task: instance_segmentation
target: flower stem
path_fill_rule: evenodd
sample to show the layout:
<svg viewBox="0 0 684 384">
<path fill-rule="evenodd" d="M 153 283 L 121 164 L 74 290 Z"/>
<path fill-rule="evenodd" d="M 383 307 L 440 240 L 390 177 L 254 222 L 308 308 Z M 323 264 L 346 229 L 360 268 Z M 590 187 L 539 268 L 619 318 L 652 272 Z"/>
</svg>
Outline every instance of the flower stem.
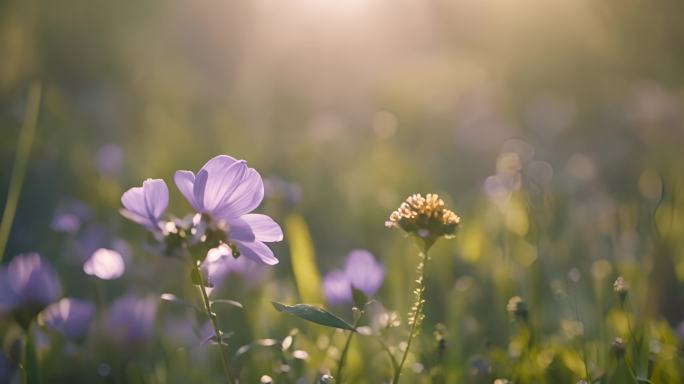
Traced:
<svg viewBox="0 0 684 384">
<path fill-rule="evenodd" d="M 210 320 L 214 330 L 215 337 L 217 338 L 218 348 L 220 352 L 223 369 L 227 382 L 231 384 L 235 383 L 231 375 L 227 357 L 224 348 L 224 342 L 222 338 L 222 333 L 219 328 L 217 316 L 211 309 L 211 305 L 202 276 L 199 266 L 199 262 L 195 262 L 193 265 L 194 272 L 199 280 L 199 286 L 205 311 Z"/>
<path fill-rule="evenodd" d="M 351 342 L 353 336 L 355 332 L 350 330 L 342 351 L 338 365 L 337 371 L 335 377 L 336 381 L 342 384 L 342 372 L 344 367 L 346 363 L 346 358 Z M 360 314 L 353 324 L 353 327 L 356 328 L 360 321 L 362 316 Z"/>
<path fill-rule="evenodd" d="M 19 135 L 15 157 L 9 184 L 9 188 L 0 226 L 0 261 L 2 261 L 5 251 L 18 203 L 26 171 L 29 156 L 36 127 L 40 103 L 42 86 L 40 82 L 36 81 L 30 85 L 27 98 L 27 105 L 23 123 Z"/>
<path fill-rule="evenodd" d="M 415 291 L 416 297 L 416 301 L 413 306 L 412 311 L 409 316 L 409 321 L 411 325 L 407 343 L 401 359 L 394 373 L 393 384 L 398 384 L 401 371 L 409 352 L 411 344 L 418 331 L 424 317 L 422 313 L 425 302 L 424 295 L 426 287 L 425 284 L 425 274 L 427 263 L 429 259 L 427 248 L 427 245 L 419 255 L 421 260 L 417 268 L 417 272 L 418 276 L 416 282 L 418 286 Z"/>
<path fill-rule="evenodd" d="M 40 371 L 36 351 L 34 334 L 33 336 L 30 325 L 26 330 L 26 335 L 23 358 L 22 365 L 24 372 L 24 384 L 38 384 L 41 382 Z"/>
</svg>

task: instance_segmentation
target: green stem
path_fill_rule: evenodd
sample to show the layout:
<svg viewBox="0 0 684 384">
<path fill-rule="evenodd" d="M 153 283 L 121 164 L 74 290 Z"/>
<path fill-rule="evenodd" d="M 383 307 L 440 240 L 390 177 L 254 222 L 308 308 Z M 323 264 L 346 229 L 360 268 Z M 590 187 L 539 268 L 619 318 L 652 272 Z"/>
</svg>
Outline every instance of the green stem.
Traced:
<svg viewBox="0 0 684 384">
<path fill-rule="evenodd" d="M 401 371 L 409 352 L 411 344 L 415 336 L 422 321 L 422 313 L 425 301 L 424 297 L 425 289 L 425 274 L 427 263 L 429 259 L 427 248 L 427 245 L 419 255 L 421 259 L 417 269 L 418 273 L 418 277 L 416 281 L 418 285 L 415 291 L 416 295 L 416 301 L 413 308 L 413 312 L 410 317 L 411 326 L 406 346 L 399 364 L 394 372 L 393 384 L 398 384 Z"/>
<path fill-rule="evenodd" d="M 35 346 L 35 340 L 29 326 L 26 330 L 26 337 L 22 365 L 24 372 L 24 384 L 37 384 L 41 383 L 40 372 Z"/>
<path fill-rule="evenodd" d="M 342 384 L 342 372 L 344 367 L 346 363 L 346 358 L 351 342 L 353 336 L 355 332 L 350 330 L 347 338 L 340 357 L 338 364 L 337 372 L 335 376 L 336 381 Z M 353 324 L 353 328 L 357 328 L 362 316 L 362 314 L 358 316 L 358 317 Z"/>
<path fill-rule="evenodd" d="M 19 135 L 15 157 L 10 180 L 7 198 L 0 225 L 0 261 L 2 261 L 6 248 L 17 207 L 20 194 L 25 176 L 29 156 L 36 127 L 40 103 L 42 87 L 40 82 L 36 81 L 31 84 L 28 93 L 26 110 L 22 126 Z"/>
<path fill-rule="evenodd" d="M 194 272 L 199 280 L 199 286 L 205 311 L 210 320 L 214 330 L 214 333 L 217 339 L 218 347 L 220 352 L 223 369 L 228 383 L 232 384 L 235 382 L 231 375 L 227 358 L 224 348 L 224 342 L 222 338 L 222 333 L 219 328 L 217 316 L 211 309 L 211 304 L 207 293 L 202 275 L 199 266 L 199 262 L 195 262 L 193 266 Z"/>
</svg>

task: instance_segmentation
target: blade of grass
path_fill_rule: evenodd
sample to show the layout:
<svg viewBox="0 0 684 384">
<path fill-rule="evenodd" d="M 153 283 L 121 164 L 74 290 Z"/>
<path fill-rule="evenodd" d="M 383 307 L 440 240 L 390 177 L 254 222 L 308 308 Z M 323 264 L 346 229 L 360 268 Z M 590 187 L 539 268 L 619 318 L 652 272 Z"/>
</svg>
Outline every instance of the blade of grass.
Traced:
<svg viewBox="0 0 684 384">
<path fill-rule="evenodd" d="M 291 259 L 297 287 L 301 301 L 311 304 L 323 304 L 323 298 L 321 292 L 321 278 L 315 260 L 315 255 L 313 245 L 308 227 L 303 217 L 294 213 L 285 218 L 285 230 L 290 247 Z"/>
<path fill-rule="evenodd" d="M 2 261 L 6 248 L 24 180 L 37 122 L 42 90 L 41 82 L 35 81 L 30 86 L 28 92 L 26 108 L 24 119 L 19 135 L 15 157 L 8 189 L 8 194 L 0 225 L 0 261 Z"/>
</svg>

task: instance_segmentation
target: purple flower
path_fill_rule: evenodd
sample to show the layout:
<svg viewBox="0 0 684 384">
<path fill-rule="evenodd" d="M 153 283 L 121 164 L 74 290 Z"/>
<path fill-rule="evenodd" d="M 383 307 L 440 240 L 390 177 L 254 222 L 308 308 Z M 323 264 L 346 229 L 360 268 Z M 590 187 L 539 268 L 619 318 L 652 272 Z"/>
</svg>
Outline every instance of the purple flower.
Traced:
<svg viewBox="0 0 684 384">
<path fill-rule="evenodd" d="M 352 303 L 352 287 L 360 290 L 369 296 L 373 296 L 379 289 L 384 279 L 385 271 L 384 267 L 379 263 L 375 259 L 371 253 L 365 250 L 357 249 L 349 253 L 343 270 L 333 270 L 326 275 L 323 282 L 325 295 L 327 300 L 330 304 Z"/>
<path fill-rule="evenodd" d="M 0 310 L 12 311 L 16 310 L 21 311 L 23 316 L 30 316 L 19 320 L 28 321 L 40 311 L 59 297 L 61 289 L 57 276 L 50 264 L 37 253 L 30 253 L 14 257 L 6 268 L 0 269 Z"/>
<path fill-rule="evenodd" d="M 89 209 L 84 203 L 77 201 L 71 201 L 59 205 L 59 206 L 56 210 L 51 223 L 51 227 L 54 231 L 73 234 L 79 231 L 83 222 L 89 217 Z"/>
<path fill-rule="evenodd" d="M 141 187 L 137 187 L 131 188 L 122 195 L 121 201 L 124 207 L 120 212 L 123 216 L 145 227 L 150 230 L 158 230 L 160 227 L 159 223 L 162 216 L 168 205 L 169 199 L 168 189 L 165 182 L 160 179 L 147 179 Z"/>
<path fill-rule="evenodd" d="M 251 259 L 241 257 L 235 258 L 232 255 L 232 250 L 227 245 L 222 245 L 209 251 L 206 258 L 203 263 L 202 267 L 213 286 L 218 289 L 228 276 L 232 274 L 241 275 L 251 282 L 257 281 L 265 271 L 265 267 L 262 262 L 257 262 Z"/>
<path fill-rule="evenodd" d="M 95 308 L 91 303 L 73 298 L 63 298 L 58 302 L 50 305 L 40 314 L 40 319 L 48 328 L 61 333 L 68 339 L 77 340 L 83 338 L 87 333 L 95 312 Z"/>
<path fill-rule="evenodd" d="M 120 146 L 113 144 L 106 144 L 98 149 L 95 158 L 95 164 L 97 169 L 101 174 L 108 175 L 115 175 L 121 170 L 123 163 L 123 151 Z"/>
<path fill-rule="evenodd" d="M 236 245 L 240 253 L 253 260 L 262 262 L 268 265 L 274 265 L 279 262 L 273 253 L 263 242 L 270 242 L 281 241 L 283 236 L 280 226 L 272 219 L 266 215 L 250 213 L 260 204 L 264 196 L 264 187 L 261 177 L 257 171 L 248 167 L 244 160 L 237 160 L 227 155 L 221 155 L 213 158 L 204 165 L 196 175 L 192 172 L 183 170 L 175 172 L 175 183 L 184 196 L 197 212 L 211 216 L 214 220 L 223 221 L 227 224 L 231 241 Z"/>
<path fill-rule="evenodd" d="M 137 344 L 144 343 L 150 339 L 153 335 L 157 309 L 158 300 L 153 297 L 142 298 L 134 295 L 129 294 L 121 297 L 114 301 L 109 309 L 106 321 L 108 334 L 116 341 L 125 344 Z"/>
</svg>

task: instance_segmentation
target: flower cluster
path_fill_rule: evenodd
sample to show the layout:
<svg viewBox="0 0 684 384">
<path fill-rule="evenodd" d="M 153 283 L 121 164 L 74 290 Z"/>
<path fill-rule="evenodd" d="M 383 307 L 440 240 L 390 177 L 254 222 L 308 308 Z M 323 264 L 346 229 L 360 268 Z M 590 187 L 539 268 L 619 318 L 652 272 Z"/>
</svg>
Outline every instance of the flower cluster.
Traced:
<svg viewBox="0 0 684 384">
<path fill-rule="evenodd" d="M 440 237 L 450 237 L 454 235 L 460 222 L 460 217 L 450 210 L 446 208 L 443 200 L 436 194 L 428 194 L 424 197 L 420 194 L 414 194 L 407 198 L 396 211 L 392 212 L 388 221 L 384 224 L 390 228 L 394 227 L 399 228 L 424 240 L 426 244 L 431 245 Z"/>
<path fill-rule="evenodd" d="M 177 187 L 197 213 L 184 219 L 161 220 L 169 202 L 169 193 L 165 182 L 160 179 L 147 179 L 141 187 L 131 188 L 123 194 L 121 200 L 124 207 L 121 211 L 123 216 L 143 226 L 163 239 L 167 253 L 173 254 L 185 250 L 190 251 L 197 259 L 204 260 L 208 250 L 223 245 L 228 245 L 235 257 L 243 255 L 250 259 L 269 265 L 277 264 L 278 260 L 264 242 L 274 242 L 282 240 L 283 235 L 280 226 L 268 216 L 250 213 L 259 206 L 264 196 L 264 187 L 261 176 L 243 160 L 238 160 L 226 155 L 219 155 L 208 161 L 196 174 L 186 170 L 176 171 L 174 180 Z"/>
</svg>

